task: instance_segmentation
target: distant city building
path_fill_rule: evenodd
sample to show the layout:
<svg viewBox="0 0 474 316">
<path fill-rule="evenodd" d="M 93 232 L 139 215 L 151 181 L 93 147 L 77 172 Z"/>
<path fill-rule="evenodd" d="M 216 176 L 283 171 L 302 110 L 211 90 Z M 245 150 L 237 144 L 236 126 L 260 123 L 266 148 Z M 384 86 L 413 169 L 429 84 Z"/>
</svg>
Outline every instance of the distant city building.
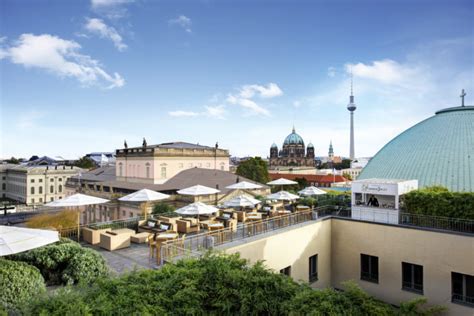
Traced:
<svg viewBox="0 0 474 316">
<path fill-rule="evenodd" d="M 65 186 L 67 181 L 70 177 L 78 174 L 82 169 L 70 166 L 28 166 L 20 165 L 4 164 L 0 166 L 0 197 L 10 199 L 26 205 L 40 205 L 54 200 L 63 198 L 66 194 L 66 190 Z"/>
<path fill-rule="evenodd" d="M 116 175 L 118 181 L 158 184 L 165 182 L 180 172 L 187 169 L 194 168 L 215 169 L 225 171 L 229 171 L 229 154 L 228 150 L 218 148 L 216 143 L 216 147 L 212 147 L 182 142 L 176 142 L 164 143 L 156 145 L 147 145 L 145 140 L 141 147 L 125 148 L 116 150 Z"/>
<path fill-rule="evenodd" d="M 306 148 L 302 137 L 295 132 L 295 128 L 293 127 L 292 133 L 288 135 L 285 139 L 281 150 L 279 152 L 278 147 L 275 143 L 271 145 L 270 152 L 270 159 L 269 163 L 270 167 L 287 166 L 302 166 L 315 167 L 315 152 L 313 144 L 310 142 Z"/>
<path fill-rule="evenodd" d="M 458 106 L 437 111 L 435 115 L 413 126 L 396 137 L 383 147 L 368 163 L 357 179 L 379 178 L 384 179 L 417 179 L 420 188 L 436 185 L 441 185 L 452 191 L 459 191 L 474 192 L 474 106 Z"/>
<path fill-rule="evenodd" d="M 77 160 L 73 159 L 67 159 L 60 156 L 55 156 L 54 158 L 47 156 L 37 157 L 39 156 L 32 156 L 29 161 L 23 162 L 22 161 L 22 165 L 33 166 L 51 166 L 68 165 L 72 165 Z"/>
<path fill-rule="evenodd" d="M 355 151 L 354 130 L 354 112 L 357 108 L 355 102 L 354 103 L 353 88 L 353 82 L 352 69 L 351 72 L 351 90 L 350 101 L 348 105 L 347 106 L 348 111 L 350 111 L 350 153 L 349 157 L 351 161 L 355 159 Z"/>
<path fill-rule="evenodd" d="M 86 154 L 85 156 L 91 160 L 99 167 L 107 165 L 114 164 L 116 160 L 115 158 L 115 154 L 112 152 L 94 152 L 92 153 Z"/>
<path fill-rule="evenodd" d="M 308 185 L 319 187 L 324 187 L 328 188 L 334 186 L 338 184 L 346 184 L 350 181 L 341 175 L 335 174 L 298 174 L 270 173 L 270 179 L 275 180 L 280 178 L 284 178 L 286 179 L 295 181 L 298 179 L 305 179 L 308 183 Z"/>
</svg>

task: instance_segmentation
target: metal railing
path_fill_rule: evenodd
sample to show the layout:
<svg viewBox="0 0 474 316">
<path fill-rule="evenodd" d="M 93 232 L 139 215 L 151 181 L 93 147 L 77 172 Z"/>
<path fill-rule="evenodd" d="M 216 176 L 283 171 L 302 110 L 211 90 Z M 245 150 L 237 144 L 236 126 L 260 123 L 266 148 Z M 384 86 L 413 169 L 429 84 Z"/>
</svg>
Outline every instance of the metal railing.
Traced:
<svg viewBox="0 0 474 316">
<path fill-rule="evenodd" d="M 445 230 L 470 234 L 474 234 L 474 220 L 452 218 L 446 217 L 424 215 L 408 213 L 399 213 L 399 225 L 420 227 L 434 229 Z"/>
<path fill-rule="evenodd" d="M 318 217 L 317 212 L 313 211 L 301 211 L 251 222 L 238 225 L 237 227 L 222 229 L 199 234 L 184 238 L 164 242 L 161 247 L 161 263 L 170 262 L 177 258 L 192 255 L 192 256 L 199 255 L 203 252 L 226 243 L 245 239 L 270 232 L 313 220 Z"/>
</svg>

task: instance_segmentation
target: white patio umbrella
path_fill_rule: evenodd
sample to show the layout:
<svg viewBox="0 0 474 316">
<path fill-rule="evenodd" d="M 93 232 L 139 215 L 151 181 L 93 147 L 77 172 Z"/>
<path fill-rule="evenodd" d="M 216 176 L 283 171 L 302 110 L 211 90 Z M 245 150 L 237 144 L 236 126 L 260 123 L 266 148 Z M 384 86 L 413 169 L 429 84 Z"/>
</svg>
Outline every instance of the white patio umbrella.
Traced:
<svg viewBox="0 0 474 316">
<path fill-rule="evenodd" d="M 182 215 L 200 215 L 216 213 L 220 210 L 212 206 L 199 202 L 194 202 L 196 203 L 193 203 L 178 209 L 175 212 Z"/>
<path fill-rule="evenodd" d="M 269 185 L 281 185 L 279 186 L 286 185 L 291 185 L 298 184 L 298 182 L 290 180 L 283 178 L 279 178 L 281 179 L 274 180 L 267 183 Z"/>
<path fill-rule="evenodd" d="M 295 200 L 301 198 L 297 195 L 293 194 L 286 191 L 280 191 L 266 196 L 267 199 L 274 200 L 281 200 L 290 201 Z"/>
<path fill-rule="evenodd" d="M 322 195 L 327 194 L 327 192 L 318 188 L 317 188 L 313 186 L 309 186 L 311 187 L 306 187 L 306 188 L 298 192 L 301 195 L 307 196 Z"/>
<path fill-rule="evenodd" d="M 257 204 L 261 203 L 261 201 L 254 198 L 243 195 L 240 195 L 224 203 L 224 206 L 229 207 L 253 207 Z"/>
<path fill-rule="evenodd" d="M 79 207 L 82 206 L 101 204 L 109 202 L 109 200 L 92 196 L 91 196 L 78 193 L 67 197 L 63 199 L 56 200 L 45 204 L 45 206 L 56 207 L 61 207 L 65 208 L 72 207 L 77 207 L 77 216 L 78 232 L 77 230 L 78 236 L 78 242 L 80 239 L 80 216 Z"/>
<path fill-rule="evenodd" d="M 199 196 L 200 195 L 208 195 L 218 193 L 220 192 L 220 190 L 200 185 L 196 185 L 191 187 L 183 189 L 177 191 L 178 194 L 185 195 Z"/>
<path fill-rule="evenodd" d="M 245 181 L 242 181 L 228 186 L 225 188 L 230 189 L 249 189 L 249 190 L 253 189 L 257 189 L 262 188 L 262 186 L 257 184 Z"/>
<path fill-rule="evenodd" d="M 141 190 L 140 190 L 120 198 L 119 199 L 120 201 L 129 202 L 144 202 L 142 208 L 143 206 L 144 217 L 145 221 L 147 218 L 147 214 L 146 210 L 148 205 L 148 202 L 152 201 L 163 200 L 169 198 L 170 196 L 165 194 L 154 191 L 147 189 L 143 189 Z"/>
<path fill-rule="evenodd" d="M 59 235 L 57 231 L 46 230 L 9 226 L 2 226 L 0 228 L 0 256 L 5 256 L 29 250 L 53 243 L 59 241 Z"/>
</svg>

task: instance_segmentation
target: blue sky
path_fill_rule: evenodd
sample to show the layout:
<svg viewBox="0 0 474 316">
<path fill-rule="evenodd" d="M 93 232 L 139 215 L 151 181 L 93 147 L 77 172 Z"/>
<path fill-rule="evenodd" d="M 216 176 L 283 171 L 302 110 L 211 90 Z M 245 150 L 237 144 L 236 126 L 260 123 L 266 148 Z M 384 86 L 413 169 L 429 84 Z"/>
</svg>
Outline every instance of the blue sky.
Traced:
<svg viewBox="0 0 474 316">
<path fill-rule="evenodd" d="M 211 145 L 217 141 L 234 155 L 267 155 L 272 141 L 280 146 L 293 125 L 306 142 L 313 142 L 317 155 L 327 155 L 329 141 L 333 142 L 336 155 L 349 155 L 349 114 L 346 107 L 350 90 L 350 68 L 353 73 L 355 94 L 356 156 L 372 156 L 393 137 L 415 123 L 432 115 L 437 109 L 460 105 L 460 89 L 467 89 L 466 103 L 474 104 L 474 1 L 464 1 L 182 1 L 123 0 L 19 1 L 3 0 L 0 4 L 0 92 L 1 138 L 0 157 L 42 155 L 76 157 L 92 151 L 111 151 L 122 146 L 124 138 L 130 146 L 140 145 L 143 136 L 151 144 L 178 140 Z"/>
</svg>

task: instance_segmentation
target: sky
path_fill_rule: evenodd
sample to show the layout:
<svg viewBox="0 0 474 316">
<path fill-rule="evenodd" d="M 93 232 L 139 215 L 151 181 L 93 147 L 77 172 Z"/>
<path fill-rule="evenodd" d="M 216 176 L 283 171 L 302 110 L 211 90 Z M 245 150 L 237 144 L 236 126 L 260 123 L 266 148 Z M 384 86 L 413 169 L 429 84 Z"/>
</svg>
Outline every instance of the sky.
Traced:
<svg viewBox="0 0 474 316">
<path fill-rule="evenodd" d="M 0 8 L 0 157 L 61 156 L 72 159 L 94 151 L 112 151 L 123 146 L 124 139 L 131 146 L 141 146 L 143 136 L 151 144 L 174 141 L 183 141 L 213 146 L 216 142 L 235 156 L 259 155 L 267 158 L 273 141 L 280 147 L 294 125 L 307 144 L 312 141 L 317 156 L 326 156 L 331 140 L 336 155 L 349 156 L 349 113 L 346 108 L 349 99 L 351 71 L 357 108 L 355 112 L 355 151 L 357 157 L 372 156 L 398 134 L 442 108 L 461 105 L 460 89 L 467 89 L 466 104 L 474 104 L 474 1 L 447 0 L 353 1 L 251 0 L 231 1 L 198 0 L 180 1 L 138 0 L 1 0 Z"/>
</svg>

